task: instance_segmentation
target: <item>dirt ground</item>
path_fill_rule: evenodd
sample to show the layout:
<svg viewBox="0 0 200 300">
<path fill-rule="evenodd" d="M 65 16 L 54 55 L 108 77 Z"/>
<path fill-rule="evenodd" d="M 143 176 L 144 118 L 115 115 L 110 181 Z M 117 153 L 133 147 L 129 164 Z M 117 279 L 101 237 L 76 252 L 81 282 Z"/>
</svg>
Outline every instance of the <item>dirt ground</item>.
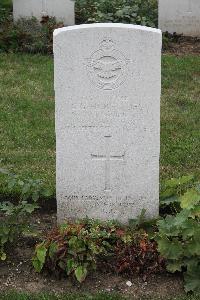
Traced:
<svg viewBox="0 0 200 300">
<path fill-rule="evenodd" d="M 172 54 L 178 56 L 187 55 L 191 54 L 194 55 L 200 55 L 200 38 L 184 37 L 182 36 L 178 36 L 171 39 L 167 47 L 163 50 L 164 54 Z"/>
<path fill-rule="evenodd" d="M 112 274 L 100 272 L 95 272 L 87 278 L 83 285 L 78 283 L 74 279 L 64 278 L 60 280 L 48 274 L 37 274 L 34 270 L 31 263 L 31 258 L 33 254 L 35 244 L 37 240 L 31 238 L 27 238 L 19 241 L 15 248 L 9 249 L 8 259 L 4 262 L 0 262 L 0 291 L 14 290 L 33 293 L 48 292 L 59 294 L 66 293 L 89 293 L 93 294 L 99 292 L 116 292 L 124 295 L 128 295 L 135 298 L 145 296 L 153 296 L 158 297 L 173 296 L 183 294 L 183 282 L 181 278 L 177 276 L 173 276 L 169 274 L 164 274 L 151 277 L 144 281 L 141 278 L 137 277 L 132 278 L 127 276 L 120 276 Z M 33 220 L 36 225 L 38 230 L 44 235 L 52 226 L 56 224 L 56 214 L 52 212 L 48 214 L 42 214 L 34 216 Z M 131 287 L 127 286 L 127 281 L 132 283 Z"/>
</svg>

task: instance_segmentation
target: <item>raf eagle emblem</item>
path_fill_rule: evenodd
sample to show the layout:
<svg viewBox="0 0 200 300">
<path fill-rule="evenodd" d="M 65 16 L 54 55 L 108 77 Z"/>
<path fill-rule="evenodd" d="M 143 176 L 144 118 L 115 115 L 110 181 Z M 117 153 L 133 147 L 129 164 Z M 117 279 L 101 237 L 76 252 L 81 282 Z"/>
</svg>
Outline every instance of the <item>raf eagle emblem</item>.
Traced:
<svg viewBox="0 0 200 300">
<path fill-rule="evenodd" d="M 117 88 L 125 81 L 127 72 L 127 65 L 128 61 L 125 57 L 120 51 L 116 50 L 114 42 L 110 39 L 104 39 L 100 44 L 99 50 L 93 52 L 91 56 L 88 60 L 87 68 L 88 70 L 89 76 L 93 84 L 97 87 L 101 89 L 108 90 L 112 90 Z"/>
</svg>

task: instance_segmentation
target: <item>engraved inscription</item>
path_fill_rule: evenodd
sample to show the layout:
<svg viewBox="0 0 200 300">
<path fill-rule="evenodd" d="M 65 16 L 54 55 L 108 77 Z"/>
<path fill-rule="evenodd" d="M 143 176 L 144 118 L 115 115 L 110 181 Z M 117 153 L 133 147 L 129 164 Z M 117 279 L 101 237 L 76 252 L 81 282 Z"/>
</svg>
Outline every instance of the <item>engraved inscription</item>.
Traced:
<svg viewBox="0 0 200 300">
<path fill-rule="evenodd" d="M 74 100 L 69 97 L 67 105 L 69 113 L 66 119 L 65 115 L 64 117 L 62 110 L 59 114 L 63 115 L 63 121 L 62 125 L 63 129 L 67 127 L 72 128 L 111 128 L 112 126 L 117 127 L 122 129 L 131 130 L 135 128 L 137 123 L 138 125 L 143 117 L 147 112 L 145 108 L 141 104 L 137 104 L 125 97 L 114 97 L 109 95 L 103 103 L 101 98 L 98 96 L 94 98 L 89 96 L 87 97 L 84 96 Z"/>
<path fill-rule="evenodd" d="M 128 61 L 125 57 L 120 51 L 115 48 L 115 43 L 111 39 L 107 38 L 101 42 L 98 50 L 92 53 L 91 57 L 88 60 L 87 66 L 88 72 L 90 78 L 92 83 L 97 87 L 101 89 L 108 90 L 112 90 L 118 88 L 122 84 L 123 84 L 126 78 L 127 74 L 127 67 Z"/>
<path fill-rule="evenodd" d="M 105 136 L 106 140 L 106 154 L 104 155 L 94 155 L 92 154 L 91 156 L 93 160 L 97 160 L 104 161 L 105 163 L 105 191 L 110 191 L 111 189 L 111 181 L 110 177 L 111 169 L 110 162 L 113 161 L 124 161 L 125 153 L 123 155 L 119 156 L 114 156 L 110 155 L 110 142 L 111 136 Z"/>
</svg>

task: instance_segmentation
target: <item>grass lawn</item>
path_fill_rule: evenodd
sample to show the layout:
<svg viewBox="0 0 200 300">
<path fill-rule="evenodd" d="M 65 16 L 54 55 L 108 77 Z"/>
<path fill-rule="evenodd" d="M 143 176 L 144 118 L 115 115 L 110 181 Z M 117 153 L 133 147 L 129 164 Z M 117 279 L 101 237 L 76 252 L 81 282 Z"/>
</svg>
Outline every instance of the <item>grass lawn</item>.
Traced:
<svg viewBox="0 0 200 300">
<path fill-rule="evenodd" d="M 0 166 L 8 169 L 20 174 L 24 177 L 30 177 L 43 179 L 46 185 L 55 189 L 55 144 L 54 121 L 54 101 L 53 78 L 53 59 L 47 56 L 35 55 L 0 54 L 0 147 L 1 151 L 0 160 Z M 175 177 L 188 174 L 194 174 L 200 177 L 200 168 L 199 164 L 200 152 L 200 56 L 191 56 L 177 57 L 170 55 L 163 55 L 162 62 L 162 91 L 161 114 L 161 149 L 160 172 L 161 180 L 165 178 Z M 5 178 L 1 176 L 0 180 L 3 186 Z M 0 192 L 2 194 L 2 186 Z"/>
<path fill-rule="evenodd" d="M 123 297 L 122 297 L 115 295 L 110 295 L 100 294 L 95 296 L 87 295 L 73 295 L 59 296 L 61 297 L 50 295 L 45 294 L 41 295 L 41 294 L 37 296 L 32 295 L 32 296 L 26 294 L 10 293 L 12 294 L 4 295 L 0 295 L 0 300 L 127 300 Z"/>
</svg>

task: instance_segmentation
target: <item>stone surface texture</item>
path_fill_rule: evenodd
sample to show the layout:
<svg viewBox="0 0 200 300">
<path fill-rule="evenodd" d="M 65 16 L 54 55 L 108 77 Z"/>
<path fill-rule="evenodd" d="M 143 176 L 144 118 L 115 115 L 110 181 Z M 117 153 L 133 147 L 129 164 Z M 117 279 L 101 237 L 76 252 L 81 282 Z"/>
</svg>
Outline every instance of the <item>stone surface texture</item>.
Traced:
<svg viewBox="0 0 200 300">
<path fill-rule="evenodd" d="M 57 193 L 58 221 L 61 222 L 68 218 L 74 219 L 86 217 L 104 220 L 115 219 L 125 223 L 139 215 L 142 209 L 146 209 L 146 216 L 150 218 L 157 217 L 159 209 L 159 163 L 160 141 L 160 102 L 161 80 L 161 30 L 138 26 L 119 24 L 91 24 L 58 29 L 54 33 L 55 83 L 56 110 L 57 164 Z"/>
<path fill-rule="evenodd" d="M 42 18 L 42 16 L 50 16 L 54 17 L 58 20 L 56 21 L 61 21 L 66 25 L 74 25 L 75 23 L 74 1 L 72 0 L 13 0 L 13 12 L 14 20 L 16 21 L 21 17 L 29 18 L 30 17 L 36 17 L 40 22 Z"/>
<path fill-rule="evenodd" d="M 173 33 L 182 34 L 186 36 L 190 36 L 199 37 L 200 35 L 200 0 L 159 0 L 159 28 L 164 32 L 168 31 L 169 33 Z"/>
</svg>

